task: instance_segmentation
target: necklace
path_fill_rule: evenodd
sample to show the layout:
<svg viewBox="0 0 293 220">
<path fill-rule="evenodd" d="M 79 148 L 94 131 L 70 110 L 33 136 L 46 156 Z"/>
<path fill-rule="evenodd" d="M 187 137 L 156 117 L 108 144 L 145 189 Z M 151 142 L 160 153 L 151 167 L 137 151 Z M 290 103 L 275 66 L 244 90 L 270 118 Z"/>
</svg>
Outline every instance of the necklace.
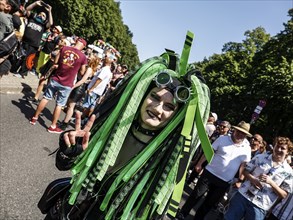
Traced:
<svg viewBox="0 0 293 220">
<path fill-rule="evenodd" d="M 145 135 L 150 136 L 154 136 L 160 133 L 160 130 L 149 130 L 142 127 L 140 125 L 138 122 L 139 121 L 134 121 L 133 124 L 134 127 L 136 131 L 137 131 Z"/>
</svg>

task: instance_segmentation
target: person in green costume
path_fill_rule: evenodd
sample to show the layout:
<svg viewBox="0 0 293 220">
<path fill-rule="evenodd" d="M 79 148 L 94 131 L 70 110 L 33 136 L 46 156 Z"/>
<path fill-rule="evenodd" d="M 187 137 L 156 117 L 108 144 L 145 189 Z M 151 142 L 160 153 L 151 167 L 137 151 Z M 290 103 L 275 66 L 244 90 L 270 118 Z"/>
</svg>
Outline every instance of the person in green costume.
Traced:
<svg viewBox="0 0 293 220">
<path fill-rule="evenodd" d="M 69 185 L 69 189 L 59 195 L 57 200 L 49 210 L 45 219 L 161 219 L 167 212 L 173 214 L 170 209 L 178 183 L 184 181 L 187 166 L 199 143 L 199 138 L 202 142 L 209 143 L 205 133 L 204 128 L 209 112 L 209 90 L 201 76 L 195 76 L 192 65 L 187 66 L 188 55 L 182 53 L 180 61 L 176 53 L 168 51 L 160 56 L 146 60 L 134 71 L 128 74 L 117 89 L 105 100 L 98 107 L 85 125 L 81 127 L 81 118 L 80 113 L 76 113 L 76 129 L 61 134 L 59 143 L 60 147 L 56 156 L 56 165 L 58 169 L 63 170 L 71 169 L 73 176 Z M 210 145 L 206 145 L 205 152 L 209 152 Z"/>
</svg>

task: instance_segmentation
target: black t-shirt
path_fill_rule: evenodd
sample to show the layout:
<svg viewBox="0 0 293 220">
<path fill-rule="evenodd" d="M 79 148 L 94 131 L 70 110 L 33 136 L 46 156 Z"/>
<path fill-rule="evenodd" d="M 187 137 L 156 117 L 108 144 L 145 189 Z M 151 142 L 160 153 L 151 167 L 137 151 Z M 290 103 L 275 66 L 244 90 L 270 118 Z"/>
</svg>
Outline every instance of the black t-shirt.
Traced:
<svg viewBox="0 0 293 220">
<path fill-rule="evenodd" d="M 35 14 L 31 14 L 28 19 L 28 22 L 25 28 L 24 34 L 23 37 L 23 42 L 25 42 L 34 47 L 39 47 L 42 36 L 45 30 L 46 24 L 47 23 L 41 23 L 37 21 L 36 20 L 36 16 Z"/>
</svg>

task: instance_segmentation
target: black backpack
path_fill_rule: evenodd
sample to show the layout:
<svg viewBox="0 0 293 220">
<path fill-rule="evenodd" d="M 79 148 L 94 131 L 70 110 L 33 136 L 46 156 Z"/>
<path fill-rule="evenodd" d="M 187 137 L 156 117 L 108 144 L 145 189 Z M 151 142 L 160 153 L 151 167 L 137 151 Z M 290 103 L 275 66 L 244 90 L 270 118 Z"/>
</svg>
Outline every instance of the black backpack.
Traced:
<svg viewBox="0 0 293 220">
<path fill-rule="evenodd" d="M 0 58 L 2 58 L 13 53 L 18 44 L 18 40 L 16 36 L 14 31 L 13 31 L 2 40 L 0 42 Z"/>
</svg>

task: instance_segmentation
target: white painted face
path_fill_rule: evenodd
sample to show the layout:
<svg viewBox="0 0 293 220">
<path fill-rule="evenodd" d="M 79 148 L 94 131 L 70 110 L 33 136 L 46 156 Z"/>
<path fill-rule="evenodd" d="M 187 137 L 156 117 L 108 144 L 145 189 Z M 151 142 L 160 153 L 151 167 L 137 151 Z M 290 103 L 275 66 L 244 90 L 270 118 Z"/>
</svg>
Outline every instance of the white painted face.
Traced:
<svg viewBox="0 0 293 220">
<path fill-rule="evenodd" d="M 142 127 L 146 129 L 153 130 L 158 130 L 164 127 L 170 120 L 176 112 L 178 108 L 178 104 L 175 103 L 173 94 L 169 91 L 165 89 L 154 87 L 149 93 L 143 102 L 143 103 L 140 110 L 140 122 Z"/>
</svg>

